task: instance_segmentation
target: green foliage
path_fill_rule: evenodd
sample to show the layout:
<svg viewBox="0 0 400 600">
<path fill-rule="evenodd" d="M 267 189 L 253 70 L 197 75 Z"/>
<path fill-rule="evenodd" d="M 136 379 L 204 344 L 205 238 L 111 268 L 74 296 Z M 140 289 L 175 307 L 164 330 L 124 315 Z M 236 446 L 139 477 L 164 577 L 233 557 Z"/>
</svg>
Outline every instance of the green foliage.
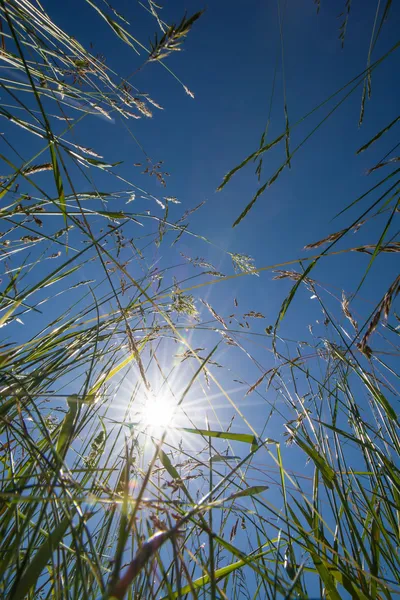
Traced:
<svg viewBox="0 0 400 600">
<path fill-rule="evenodd" d="M 13 104 L 0 107 L 0 114 L 10 128 L 2 136 L 20 159 L 0 155 L 5 171 L 0 180 L 2 230 L 0 248 L 6 266 L 0 301 L 0 476 L 0 596 L 11 600 L 34 599 L 231 598 L 233 589 L 250 598 L 308 598 L 310 588 L 326 598 L 392 598 L 400 591 L 400 447 L 397 396 L 398 372 L 388 356 L 398 358 L 398 316 L 394 306 L 400 290 L 398 276 L 369 315 L 354 318 L 354 299 L 376 259 L 399 252 L 399 243 L 392 233 L 399 211 L 397 157 L 381 161 L 371 169 L 394 169 L 346 208 L 378 193 L 382 194 L 342 229 L 306 247 L 319 253 L 275 265 L 256 267 L 250 255 L 228 252 L 232 273 L 225 277 L 204 259 L 184 257 L 195 282 L 181 281 L 178 267 L 155 268 L 154 254 L 167 238 L 209 241 L 191 230 L 187 219 L 200 205 L 174 221 L 169 204 L 179 203 L 174 196 L 159 198 L 119 176 L 119 164 L 74 141 L 81 121 L 90 117 L 110 120 L 120 115 L 128 125 L 134 119 L 151 116 L 160 106 L 106 66 L 106 62 L 58 27 L 36 2 L 0 0 L 1 63 L 14 69 L 0 80 L 2 91 Z M 236 226 L 288 165 L 296 168 L 295 154 L 317 129 L 363 84 L 361 115 L 373 74 L 400 44 L 372 63 L 370 55 L 389 15 L 391 1 L 378 5 L 366 70 L 300 120 L 304 122 L 335 97 L 337 102 L 294 148 L 291 133 L 296 126 L 284 101 L 284 131 L 268 143 L 266 127 L 260 146 L 223 178 L 222 189 L 241 168 L 258 159 L 257 174 L 262 176 L 262 157 L 283 143 L 286 159 L 266 180 L 236 221 Z M 168 69 L 162 60 L 180 48 L 201 12 L 170 27 L 161 20 L 155 1 L 145 6 L 160 30 L 149 49 L 131 34 L 128 21 L 108 4 L 86 0 L 93 10 L 93 26 L 100 17 L 114 35 L 143 60 L 138 70 L 156 61 Z M 265 271 L 275 272 L 274 279 L 294 281 L 272 328 L 257 307 L 241 315 L 237 298 L 229 310 L 217 312 L 198 292 L 240 277 L 265 284 Z M 325 287 L 309 274 L 329 256 L 349 252 L 363 252 L 369 262 L 353 296 L 345 293 L 328 310 Z M 301 289 L 312 293 L 324 322 L 324 333 L 304 343 L 279 332 Z M 156 396 L 173 403 L 174 418 L 171 427 L 152 428 L 143 418 L 143 405 Z M 334 247 L 369 220 L 388 215 L 378 240 L 349 248 Z M 361 147 L 359 153 L 384 142 L 387 130 L 395 131 L 396 118 Z M 253 384 L 234 372 L 238 352 L 244 366 L 260 372 Z M 254 424 L 246 408 L 255 396 L 265 402 L 260 420 Z M 21 130 L 38 144 L 31 159 L 13 132 Z M 166 173 L 146 156 L 144 175 L 154 175 L 164 187 Z M 352 4 L 346 1 L 340 24 L 340 40 L 344 44 Z M 121 203 L 136 207 L 138 191 L 155 210 L 129 212 Z M 272 365 L 252 355 L 255 338 Z M 221 406 L 233 414 L 229 424 L 218 422 Z M 245 384 L 243 404 L 230 392 Z M 278 17 L 283 68 L 283 16 Z M 264 438 L 267 427 L 273 427 L 273 438 Z M 96 173 L 101 173 L 101 190 L 96 183 Z"/>
</svg>

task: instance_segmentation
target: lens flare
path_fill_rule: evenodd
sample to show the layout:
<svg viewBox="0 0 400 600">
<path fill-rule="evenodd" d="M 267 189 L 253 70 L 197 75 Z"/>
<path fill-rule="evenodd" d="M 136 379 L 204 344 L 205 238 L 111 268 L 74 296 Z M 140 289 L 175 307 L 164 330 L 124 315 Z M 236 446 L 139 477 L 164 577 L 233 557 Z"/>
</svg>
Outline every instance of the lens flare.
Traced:
<svg viewBox="0 0 400 600">
<path fill-rule="evenodd" d="M 146 400 L 141 412 L 141 421 L 146 427 L 155 428 L 162 428 L 171 427 L 173 424 L 174 416 L 176 408 L 176 403 L 170 395 L 166 394 L 161 394 L 154 396 L 149 396 Z"/>
</svg>

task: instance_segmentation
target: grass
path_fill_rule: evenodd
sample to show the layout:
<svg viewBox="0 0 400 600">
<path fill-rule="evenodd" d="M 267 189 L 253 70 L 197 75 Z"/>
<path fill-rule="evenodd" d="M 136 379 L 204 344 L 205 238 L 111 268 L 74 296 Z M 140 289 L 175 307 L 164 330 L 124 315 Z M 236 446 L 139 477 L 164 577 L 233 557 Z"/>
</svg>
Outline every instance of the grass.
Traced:
<svg viewBox="0 0 400 600">
<path fill-rule="evenodd" d="M 75 140 L 81 124 L 87 117 L 130 120 L 149 117 L 160 105 L 108 68 L 103 56 L 92 54 L 53 22 L 37 3 L 19 0 L 0 0 L 1 22 L 2 103 L 0 113 L 9 124 L 2 137 L 8 152 L 0 155 L 4 169 L 1 184 L 1 257 L 4 267 L 0 308 L 0 394 L 1 494 L 0 515 L 0 596 L 9 599 L 266 598 L 391 598 L 399 594 L 400 488 L 397 370 L 399 328 L 394 306 L 400 283 L 396 277 L 369 315 L 354 314 L 354 299 L 378 254 L 383 257 L 399 251 L 398 234 L 394 233 L 399 204 L 397 158 L 388 153 L 373 169 L 383 169 L 378 182 L 348 206 L 372 199 L 346 227 L 306 247 L 304 256 L 288 262 L 259 268 L 249 256 L 230 252 L 232 274 L 223 274 L 204 259 L 179 255 L 171 265 L 156 267 L 151 253 L 172 236 L 174 245 L 187 236 L 211 244 L 189 227 L 190 210 L 174 221 L 169 214 L 176 197 L 158 198 L 119 176 L 117 166 Z M 378 4 L 366 69 L 302 119 L 322 110 L 329 110 L 295 148 L 289 141 L 294 124 L 284 103 L 285 130 L 274 140 L 267 142 L 268 126 L 259 147 L 224 177 L 221 188 L 241 169 L 257 160 L 257 176 L 262 177 L 264 155 L 278 144 L 285 144 L 285 160 L 261 187 L 234 224 L 238 225 L 261 195 L 294 160 L 301 147 L 357 89 L 370 89 L 372 74 L 399 46 L 373 62 L 371 54 L 391 6 Z M 133 36 L 126 19 L 109 6 L 86 0 L 97 17 L 138 57 L 138 69 L 152 68 L 179 49 L 193 26 L 202 27 L 199 12 L 176 25 L 164 24 L 153 1 L 142 8 L 150 12 L 159 31 L 149 48 Z M 211 285 L 228 286 L 240 276 L 252 281 L 267 272 L 293 283 L 273 325 L 256 309 L 243 314 L 235 298 L 232 315 L 218 313 L 201 294 Z M 369 261 L 353 296 L 333 297 L 314 276 L 313 269 L 329 257 L 348 252 L 363 252 Z M 283 320 L 303 287 L 313 297 L 324 317 L 324 335 L 305 343 L 280 332 Z M 249 395 L 262 399 L 269 412 L 263 422 L 254 423 L 230 391 L 237 375 L 230 369 L 239 354 L 260 377 L 255 381 L 240 380 Z M 143 421 L 142 406 L 151 401 L 171 404 L 171 428 L 153 427 Z M 386 219 L 379 238 L 361 246 L 343 247 L 349 235 L 374 218 Z M 145 173 L 165 183 L 162 164 L 145 159 Z M 365 151 L 373 144 L 384 144 L 386 131 L 399 125 L 395 119 L 358 150 Z M 138 212 L 129 207 L 138 193 L 155 209 Z M 339 39 L 344 44 L 351 4 L 346 2 Z M 259 347 L 274 360 L 273 367 L 264 367 L 257 356 Z M 281 56 L 284 61 L 283 11 L 279 17 Z M 220 417 L 220 408 L 230 411 L 229 425 Z M 192 271 L 182 280 L 182 263 Z M 302 472 L 292 466 L 308 464 Z M 362 116 L 367 93 L 362 93 Z"/>
</svg>

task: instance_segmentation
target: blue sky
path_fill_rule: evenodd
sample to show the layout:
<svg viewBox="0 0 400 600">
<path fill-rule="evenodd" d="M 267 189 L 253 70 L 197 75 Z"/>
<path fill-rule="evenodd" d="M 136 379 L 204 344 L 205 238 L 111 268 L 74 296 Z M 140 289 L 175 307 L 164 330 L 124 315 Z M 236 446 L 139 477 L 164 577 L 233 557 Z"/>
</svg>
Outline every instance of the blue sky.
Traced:
<svg viewBox="0 0 400 600">
<path fill-rule="evenodd" d="M 196 96 L 190 99 L 176 79 L 158 64 L 148 64 L 129 81 L 165 108 L 154 112 L 154 118 L 129 121 L 130 134 L 118 116 L 111 122 L 100 117 L 85 117 L 74 135 L 74 141 L 93 148 L 109 162 L 122 162 L 114 172 L 158 197 L 177 196 L 182 205 L 171 205 L 170 219 L 206 200 L 205 205 L 190 218 L 191 230 L 208 238 L 212 245 L 185 235 L 179 245 L 169 248 L 174 237 L 169 233 L 161 249 L 151 248 L 147 258 L 161 267 L 181 260 L 179 252 L 211 261 L 223 273 L 232 274 L 231 260 L 225 251 L 250 254 L 259 268 L 310 255 L 302 247 L 338 230 L 357 217 L 370 204 L 360 203 L 346 215 L 332 221 L 333 217 L 378 180 L 382 171 L 366 176 L 366 172 L 397 142 L 395 127 L 384 138 L 383 143 L 358 156 L 354 152 L 397 115 L 400 87 L 390 70 L 394 68 L 390 58 L 372 73 L 372 98 L 366 104 L 364 126 L 358 127 L 362 86 L 318 130 L 293 157 L 292 164 L 262 196 L 247 217 L 233 230 L 232 224 L 259 188 L 254 162 L 235 175 L 221 192 L 215 192 L 224 175 L 257 148 L 268 116 L 275 65 L 278 58 L 268 142 L 284 131 L 283 85 L 285 81 L 291 150 L 300 143 L 333 107 L 340 94 L 305 121 L 295 125 L 302 117 L 365 69 L 376 5 L 371 1 L 351 11 L 343 50 L 338 37 L 338 9 L 323 1 L 318 15 L 312 1 L 281 5 L 285 79 L 282 70 L 278 15 L 275 2 L 211 2 L 186 39 L 183 49 L 168 58 L 167 64 Z M 125 77 L 137 70 L 144 60 L 114 36 L 102 19 L 85 3 L 44 4 L 55 21 L 93 51 L 106 55 L 106 65 Z M 258 277 L 251 276 L 214 284 L 198 292 L 225 318 L 235 311 L 234 298 L 240 303 L 236 312 L 260 311 L 267 318 L 254 326 L 257 333 L 274 323 L 281 303 L 293 284 L 289 281 L 272 282 L 269 270 Z M 368 255 L 353 253 L 326 259 L 311 274 L 327 288 L 326 305 L 339 315 L 341 290 L 354 292 L 368 263 Z M 283 335 L 310 341 L 309 324 L 317 337 L 324 334 L 322 314 L 310 292 L 302 290 L 280 328 Z M 397 256 L 384 256 L 384 269 L 379 256 L 355 303 L 356 318 L 367 318 L 397 273 Z M 117 9 L 130 21 L 133 33 L 146 45 L 156 29 L 155 20 L 137 3 L 120 2 Z M 357 235 L 350 234 L 338 247 L 342 248 L 377 241 L 385 221 L 378 219 L 363 226 Z M 154 163 L 163 160 L 163 170 L 170 172 L 166 189 L 133 165 L 145 159 L 142 148 Z M 396 11 L 395 6 L 371 57 L 374 62 L 396 42 Z M 162 11 L 163 18 L 170 23 L 205 7 L 199 3 L 176 2 Z M 265 182 L 285 159 L 283 143 L 264 155 L 261 183 Z M 138 196 L 128 207 L 121 200 L 107 205 L 109 210 L 127 209 L 139 212 L 150 209 L 162 218 L 162 209 Z M 237 379 L 252 383 L 260 376 L 260 370 L 242 361 L 239 353 L 231 368 L 240 370 Z M 257 424 L 259 405 L 255 398 L 250 403 L 243 398 L 248 385 L 234 385 L 234 395 Z M 111 179 L 98 171 L 94 175 L 98 189 L 126 189 L 127 185 Z M 60 299 L 30 324 L 32 330 L 47 322 L 49 314 L 57 315 L 64 309 Z M 262 346 L 252 348 L 263 370 L 274 365 L 272 357 Z M 36 148 L 31 136 L 19 131 L 28 158 Z M 90 264 L 77 274 L 77 282 L 99 276 Z M 81 288 L 65 296 L 65 309 L 81 294 Z M 180 278 L 192 275 L 188 267 L 180 268 Z M 89 184 L 77 176 L 81 190 Z M 229 422 L 231 414 L 228 409 L 224 421 Z M 79 240 L 71 233 L 70 244 Z M 26 335 L 20 328 L 14 335 Z M 203 307 L 204 318 L 210 317 Z M 132 236 L 139 230 L 133 226 Z"/>
<path fill-rule="evenodd" d="M 196 96 L 192 100 L 173 76 L 156 63 L 147 65 L 130 80 L 139 90 L 148 94 L 165 109 L 154 113 L 154 117 L 127 123 L 138 144 L 117 116 L 112 123 L 99 117 L 86 117 L 79 127 L 76 141 L 92 147 L 111 162 L 123 161 L 114 172 L 157 196 L 176 196 L 182 205 L 171 205 L 171 219 L 205 201 L 205 205 L 190 218 L 191 230 L 208 238 L 213 246 L 184 235 L 179 246 L 169 247 L 174 237 L 169 233 L 161 249 L 151 248 L 148 257 L 162 267 L 179 258 L 179 251 L 192 257 L 202 256 L 227 275 L 233 272 L 229 256 L 221 250 L 249 254 L 258 268 L 310 255 L 302 247 L 346 226 L 369 205 L 368 199 L 337 219 L 332 218 L 382 177 L 382 170 L 367 176 L 366 171 L 397 143 L 398 133 L 394 127 L 378 146 L 358 156 L 356 150 L 399 115 L 400 85 L 394 69 L 395 61 L 389 58 L 372 73 L 372 98 L 367 101 L 363 126 L 358 128 L 362 85 L 292 158 L 292 164 L 262 196 L 244 221 L 232 229 L 232 224 L 259 188 L 253 162 L 237 174 L 221 192 L 215 192 L 224 175 L 258 147 L 268 114 L 277 55 L 278 62 L 268 142 L 284 131 L 283 87 L 285 83 L 289 122 L 291 127 L 290 147 L 295 149 L 343 95 L 338 96 L 297 126 L 302 117 L 365 69 L 377 2 L 367 0 L 352 7 L 343 50 L 338 35 L 342 3 L 322 0 L 319 15 L 312 0 L 280 2 L 283 17 L 284 79 L 276 3 L 258 0 L 234 1 L 211 1 L 186 40 L 182 50 L 169 57 L 166 63 Z M 143 60 L 111 34 L 106 24 L 81 0 L 57 3 L 46 0 L 44 5 L 56 22 L 86 46 L 93 43 L 93 53 L 104 53 L 107 65 L 125 77 L 136 70 Z M 233 312 L 261 311 L 267 318 L 254 328 L 257 333 L 274 322 L 281 303 L 292 285 L 290 281 L 272 282 L 269 270 L 258 277 L 250 276 L 209 286 L 199 292 L 225 319 Z M 368 264 L 368 255 L 353 253 L 327 259 L 310 275 L 328 288 L 327 305 L 338 316 L 341 307 L 330 294 L 340 298 L 342 289 L 354 293 Z M 363 323 L 399 271 L 395 255 L 377 259 L 355 302 L 354 309 Z M 310 340 L 309 324 L 313 326 L 316 337 L 323 335 L 322 314 L 310 291 L 301 291 L 280 330 L 296 339 Z M 115 6 L 130 21 L 133 32 L 146 46 L 157 22 L 137 3 L 120 0 Z M 396 41 L 396 27 L 400 14 L 395 4 L 372 55 L 372 62 L 384 54 Z M 261 409 L 265 419 L 264 402 L 253 395 L 245 401 L 247 385 L 235 384 L 233 396 L 256 427 Z M 385 220 L 381 218 L 365 225 L 356 235 L 350 234 L 338 248 L 377 242 Z M 163 160 L 163 168 L 170 173 L 166 190 L 133 165 L 145 160 L 142 148 L 154 163 Z M 199 2 L 176 1 L 163 9 L 162 16 L 168 22 L 178 22 L 186 10 L 190 14 L 205 7 Z M 272 175 L 285 158 L 283 143 L 264 155 L 261 185 Z M 247 383 L 253 383 L 261 373 L 254 365 L 243 367 L 239 351 L 231 365 Z M 138 196 L 128 209 L 140 212 L 149 209 L 163 217 L 162 210 Z M 254 355 L 265 370 L 273 366 L 273 359 L 262 346 L 253 346 Z M 60 302 L 30 326 L 34 329 L 64 309 Z M 100 172 L 94 176 L 99 189 L 109 186 L 110 179 Z M 84 270 L 85 278 L 97 278 L 90 264 Z M 229 408 L 220 418 L 227 425 L 232 414 Z M 27 141 L 27 159 L 37 146 Z M 127 209 L 119 200 L 109 210 Z M 183 266 L 179 272 L 181 277 L 189 276 L 191 271 Z M 282 430 L 273 434 L 282 441 Z M 304 468 L 293 459 L 292 467 Z M 240 302 L 237 311 L 234 305 L 234 297 Z M 224 351 L 216 358 L 223 363 Z M 210 341 L 205 334 L 200 343 Z M 78 240 L 71 234 L 71 244 Z M 26 336 L 22 330 L 15 336 Z"/>
<path fill-rule="evenodd" d="M 170 74 L 157 64 L 149 64 L 130 80 L 141 91 L 145 91 L 164 107 L 151 118 L 129 123 L 132 132 L 153 161 L 164 160 L 164 167 L 170 174 L 166 191 L 133 168 L 133 163 L 143 161 L 143 153 L 118 119 L 112 124 L 97 118 L 87 118 L 80 126 L 79 140 L 83 143 L 89 139 L 92 146 L 112 162 L 122 160 L 118 173 L 155 194 L 176 196 L 183 204 L 170 209 L 175 216 L 205 200 L 207 204 L 190 219 L 192 230 L 200 233 L 225 250 L 245 253 L 254 257 L 257 268 L 305 255 L 303 246 L 340 229 L 361 213 L 365 203 L 331 223 L 334 216 L 379 179 L 381 170 L 367 178 L 365 174 L 396 142 L 395 128 L 386 135 L 382 145 L 358 156 L 356 150 L 396 116 L 399 103 L 400 86 L 391 73 L 393 62 L 390 58 L 374 71 L 372 79 L 372 99 L 366 103 L 364 124 L 358 128 L 362 85 L 305 144 L 292 160 L 292 170 L 286 169 L 275 184 L 263 194 L 245 220 L 233 230 L 231 225 L 259 188 L 252 164 L 237 174 L 221 193 L 215 191 L 225 174 L 256 148 L 267 119 L 277 53 L 279 58 L 268 140 L 284 131 L 281 52 L 276 4 L 262 1 L 236 2 L 211 2 L 185 42 L 183 50 L 169 57 L 167 64 L 196 95 L 193 101 Z M 343 50 L 338 37 L 340 7 L 324 1 L 317 16 L 315 4 L 308 0 L 294 5 L 282 3 L 285 81 L 289 121 L 291 126 L 365 68 L 376 6 L 375 1 L 352 7 Z M 54 18 L 85 44 L 93 43 L 93 52 L 103 53 L 109 66 L 124 76 L 135 71 L 142 60 L 115 37 L 110 37 L 107 25 L 84 3 L 76 3 L 78 12 L 73 11 L 70 4 L 53 6 L 49 3 L 47 7 Z M 230 311 L 228 299 L 237 293 L 245 310 L 260 310 L 272 320 L 290 286 L 287 281 L 271 285 L 268 273 L 259 278 L 245 278 L 227 286 L 222 283 L 210 289 L 209 298 L 217 309 Z M 369 257 L 352 253 L 326 261 L 314 274 L 338 293 L 355 291 Z M 396 258 L 385 256 L 385 269 L 379 269 L 379 258 L 375 263 L 371 276 L 359 294 L 360 302 L 376 303 L 396 272 Z M 133 32 L 145 45 L 156 25 L 153 18 L 136 3 L 120 2 L 117 9 L 131 22 Z M 220 271 L 231 272 L 229 258 L 212 247 L 184 237 L 179 250 L 191 256 L 200 255 L 214 262 Z M 332 101 L 291 131 L 290 144 L 294 149 L 333 106 Z M 374 50 L 372 60 L 379 58 L 396 42 L 396 9 L 393 5 L 391 15 Z M 205 7 L 199 2 L 175 2 L 160 14 L 169 22 L 178 22 L 185 11 L 189 14 Z M 378 220 L 347 239 L 342 248 L 378 240 L 382 220 Z M 294 310 L 304 312 L 304 320 L 288 315 L 288 327 L 302 336 L 315 311 L 307 301 Z M 284 145 L 280 145 L 264 157 L 264 167 L 261 183 L 271 176 L 284 159 Z M 129 205 L 136 211 L 148 208 L 144 201 Z"/>
<path fill-rule="evenodd" d="M 224 174 L 249 153 L 256 149 L 267 118 L 276 54 L 280 49 L 275 2 L 221 2 L 210 4 L 191 32 L 182 51 L 170 57 L 168 64 L 195 94 L 195 101 L 186 95 L 175 80 L 157 64 L 148 65 L 131 80 L 138 88 L 148 93 L 166 109 L 131 125 L 133 132 L 153 161 L 164 160 L 166 170 L 170 172 L 167 192 L 178 197 L 186 210 L 207 199 L 206 207 L 191 219 L 192 227 L 225 248 L 253 255 L 258 266 L 296 257 L 303 245 L 342 227 L 344 220 L 330 223 L 330 219 L 370 185 L 364 173 L 380 155 L 373 152 L 356 157 L 355 150 L 396 116 L 400 90 L 396 81 L 386 82 L 393 63 L 389 60 L 373 73 L 372 98 L 367 104 L 364 125 L 358 129 L 361 86 L 335 115 L 306 144 L 293 160 L 291 171 L 286 170 L 277 182 L 263 195 L 246 220 L 235 231 L 230 230 L 232 223 L 257 190 L 257 182 L 251 167 L 238 174 L 220 194 L 215 192 Z M 287 6 L 284 22 L 285 68 L 289 119 L 292 124 L 365 68 L 375 7 L 372 1 L 351 12 L 343 51 L 338 40 L 338 8 L 323 2 L 318 16 L 312 1 Z M 56 20 L 74 32 L 79 40 L 94 43 L 94 50 L 106 54 L 107 64 L 125 76 L 138 66 L 138 57 L 115 38 L 109 38 L 107 26 L 84 4 L 80 3 L 78 20 L 70 5 L 51 10 Z M 137 176 L 131 164 L 144 159 L 141 151 L 119 125 L 87 118 L 80 132 L 83 140 L 87 129 L 93 145 L 112 161 L 123 160 L 122 173 L 149 189 L 151 182 Z M 154 26 L 152 18 L 137 4 L 120 2 L 119 10 L 130 20 L 134 32 L 143 43 Z M 269 140 L 283 131 L 282 71 L 279 65 Z M 395 7 L 372 57 L 377 58 L 395 42 Z M 167 21 L 178 20 L 185 10 L 189 13 L 202 8 L 200 3 L 173 2 L 173 10 L 166 6 L 162 14 Z M 291 147 L 301 140 L 328 110 L 324 108 L 291 133 Z M 265 158 L 263 180 L 271 175 L 283 158 L 283 145 Z M 384 141 L 389 150 L 395 134 Z M 102 47 L 103 34 L 108 43 Z M 94 25 L 88 32 L 88 21 Z"/>
<path fill-rule="evenodd" d="M 112 122 L 100 117 L 86 117 L 81 123 L 73 140 L 93 148 L 111 162 L 123 161 L 114 172 L 157 196 L 177 196 L 182 205 L 171 205 L 170 219 L 206 200 L 205 205 L 190 218 L 191 230 L 208 238 L 213 246 L 185 235 L 171 250 L 169 242 L 174 239 L 170 233 L 160 250 L 153 248 L 148 257 L 161 267 L 180 259 L 178 251 L 193 257 L 202 256 L 223 273 L 232 274 L 231 260 L 225 251 L 250 254 L 259 268 L 309 255 L 302 247 L 346 226 L 369 205 L 364 202 L 332 222 L 332 218 L 380 178 L 382 170 L 367 177 L 366 173 L 397 141 L 395 127 L 384 137 L 382 143 L 357 157 L 354 152 L 397 115 L 400 92 L 398 81 L 391 74 L 394 64 L 390 57 L 372 73 L 372 98 L 367 101 L 363 126 L 358 127 L 362 86 L 317 131 L 293 157 L 292 164 L 262 196 L 247 217 L 234 230 L 231 225 L 258 189 L 254 162 L 235 175 L 222 192 L 215 192 L 224 175 L 257 147 L 268 116 L 275 65 L 278 58 L 268 142 L 284 131 L 283 85 L 285 81 L 291 150 L 302 141 L 343 96 L 337 96 L 302 123 L 302 117 L 365 69 L 376 5 L 372 0 L 351 11 L 343 50 L 338 37 L 338 9 L 323 1 L 318 15 L 314 3 L 308 0 L 294 5 L 281 3 L 285 79 L 282 68 L 278 16 L 275 2 L 211 2 L 186 39 L 183 49 L 168 58 L 167 64 L 196 96 L 190 99 L 176 79 L 158 64 L 148 64 L 129 80 L 142 92 L 149 93 L 165 110 L 154 110 L 154 118 L 129 122 L 130 134 L 117 116 Z M 86 46 L 93 45 L 93 53 L 105 54 L 107 66 L 126 77 L 141 65 L 144 60 L 110 33 L 108 26 L 85 2 L 52 5 L 49 1 L 45 6 L 54 20 Z M 241 313 L 257 310 L 267 317 L 258 328 L 274 323 L 280 306 L 292 283 L 288 281 L 272 282 L 269 270 L 258 277 L 244 277 L 203 288 L 201 293 L 224 318 L 234 312 L 233 299 L 237 296 Z M 311 274 L 339 299 L 343 290 L 354 292 L 368 263 L 368 255 L 353 253 L 324 260 Z M 396 255 L 384 257 L 384 262 L 379 256 L 355 301 L 354 309 L 360 320 L 367 318 L 398 271 Z M 307 291 L 300 292 L 280 330 L 297 339 L 307 339 L 312 324 L 317 336 L 323 334 L 321 313 Z M 117 9 L 130 21 L 133 33 L 146 45 L 156 29 L 156 22 L 138 3 L 120 2 Z M 385 221 L 381 218 L 363 226 L 357 235 L 348 235 L 338 248 L 376 242 Z M 396 43 L 396 8 L 392 7 L 391 18 L 387 21 L 371 58 L 374 62 Z M 154 163 L 163 160 L 163 169 L 170 173 L 166 190 L 133 164 L 145 161 L 142 147 Z M 199 3 L 176 2 L 162 10 L 163 18 L 170 23 L 205 7 Z M 265 182 L 285 159 L 283 143 L 265 155 L 261 183 Z M 138 197 L 128 208 L 139 213 L 149 209 L 163 217 L 158 205 Z M 28 159 L 41 145 L 19 129 L 18 134 Z M 30 324 L 33 330 L 46 322 L 51 309 L 56 317 L 63 304 L 59 303 Z M 110 178 L 100 173 L 93 174 L 98 188 L 110 190 Z M 263 368 L 271 367 L 271 357 L 261 349 L 255 351 Z M 247 367 L 242 377 L 251 382 L 257 379 L 260 371 Z M 340 305 L 328 295 L 326 304 L 339 315 Z M 90 263 L 84 270 L 86 280 L 97 276 Z M 109 210 L 127 209 L 123 201 L 108 204 Z M 182 279 L 190 274 L 188 267 L 180 269 Z M 128 186 L 113 181 L 118 190 Z M 89 184 L 78 178 L 81 189 Z M 26 335 L 20 328 L 14 335 Z M 70 307 L 71 292 L 65 306 Z M 70 244 L 78 239 L 71 235 Z M 11 124 L 4 127 L 16 131 Z"/>
</svg>

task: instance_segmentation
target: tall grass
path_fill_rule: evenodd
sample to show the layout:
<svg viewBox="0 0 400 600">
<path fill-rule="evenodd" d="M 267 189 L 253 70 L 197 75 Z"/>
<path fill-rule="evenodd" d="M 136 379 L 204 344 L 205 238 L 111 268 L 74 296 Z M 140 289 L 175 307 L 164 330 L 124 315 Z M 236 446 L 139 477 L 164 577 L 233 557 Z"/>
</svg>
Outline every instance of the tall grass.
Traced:
<svg viewBox="0 0 400 600">
<path fill-rule="evenodd" d="M 81 123 L 88 119 L 122 119 L 148 118 L 159 104 L 110 69 L 101 55 L 95 56 L 55 24 L 39 4 L 23 0 L 0 0 L 1 19 L 2 107 L 4 122 L 1 191 L 1 258 L 4 266 L 0 307 L 1 342 L 0 355 L 1 530 L 0 596 L 11 599 L 264 598 L 323 596 L 330 598 L 391 598 L 399 593 L 400 487 L 397 379 L 398 319 L 393 307 L 400 285 L 397 277 L 368 316 L 356 316 L 350 296 L 332 297 L 314 276 L 313 268 L 330 255 L 361 251 L 367 258 L 365 277 L 377 256 L 399 252 L 398 238 L 393 232 L 398 214 L 398 168 L 390 153 L 375 167 L 384 173 L 376 185 L 362 196 L 372 203 L 343 229 L 307 247 L 304 255 L 285 264 L 256 267 L 250 256 L 232 253 L 232 274 L 223 274 L 204 259 L 178 255 L 177 261 L 158 267 L 153 261 L 155 249 L 173 239 L 173 250 L 186 235 L 210 243 L 189 227 L 190 210 L 173 220 L 175 197 L 156 197 L 121 177 L 117 165 L 76 141 Z M 146 6 L 158 31 L 149 47 L 132 35 L 129 23 L 110 6 L 87 0 L 94 12 L 131 51 L 137 53 L 138 69 L 152 67 L 180 49 L 200 13 L 171 26 L 163 22 L 153 1 Z M 293 283 L 273 325 L 256 308 L 243 314 L 239 297 L 225 314 L 219 314 L 201 294 L 211 286 L 227 286 L 241 276 L 253 281 L 266 272 Z M 281 333 L 280 326 L 302 287 L 313 296 L 324 319 L 324 335 L 298 342 Z M 294 149 L 290 145 L 291 114 L 285 100 L 283 134 L 269 143 L 264 133 L 260 147 L 224 178 L 224 186 L 239 169 L 263 157 L 275 144 L 284 143 L 286 159 L 235 221 L 238 225 L 262 193 L 274 182 L 315 129 Z M 238 376 L 231 369 L 239 355 L 259 377 L 248 382 L 243 368 L 239 384 L 269 407 L 264 420 L 256 423 L 230 391 Z M 316 127 L 320 127 L 356 89 L 369 89 L 372 74 L 395 48 L 373 62 L 369 52 L 366 69 L 334 95 L 335 104 Z M 360 246 L 335 247 L 368 219 L 384 214 L 388 216 L 379 239 Z M 144 417 L 148 403 L 171 404 L 171 427 L 152 427 Z M 370 48 L 381 34 L 390 4 L 378 8 Z M 145 173 L 165 183 L 162 164 L 145 160 Z M 384 141 L 384 132 L 399 125 L 396 119 L 359 150 Z M 152 210 L 131 210 L 136 195 L 151 203 Z M 347 1 L 339 38 L 344 42 L 351 4 Z M 267 368 L 260 361 L 258 348 L 272 358 Z M 221 410 L 230 410 L 229 426 L 221 417 Z M 264 166 L 258 161 L 257 172 L 261 178 Z M 183 277 L 182 263 L 192 270 Z M 362 93 L 362 121 L 366 95 Z"/>
</svg>

